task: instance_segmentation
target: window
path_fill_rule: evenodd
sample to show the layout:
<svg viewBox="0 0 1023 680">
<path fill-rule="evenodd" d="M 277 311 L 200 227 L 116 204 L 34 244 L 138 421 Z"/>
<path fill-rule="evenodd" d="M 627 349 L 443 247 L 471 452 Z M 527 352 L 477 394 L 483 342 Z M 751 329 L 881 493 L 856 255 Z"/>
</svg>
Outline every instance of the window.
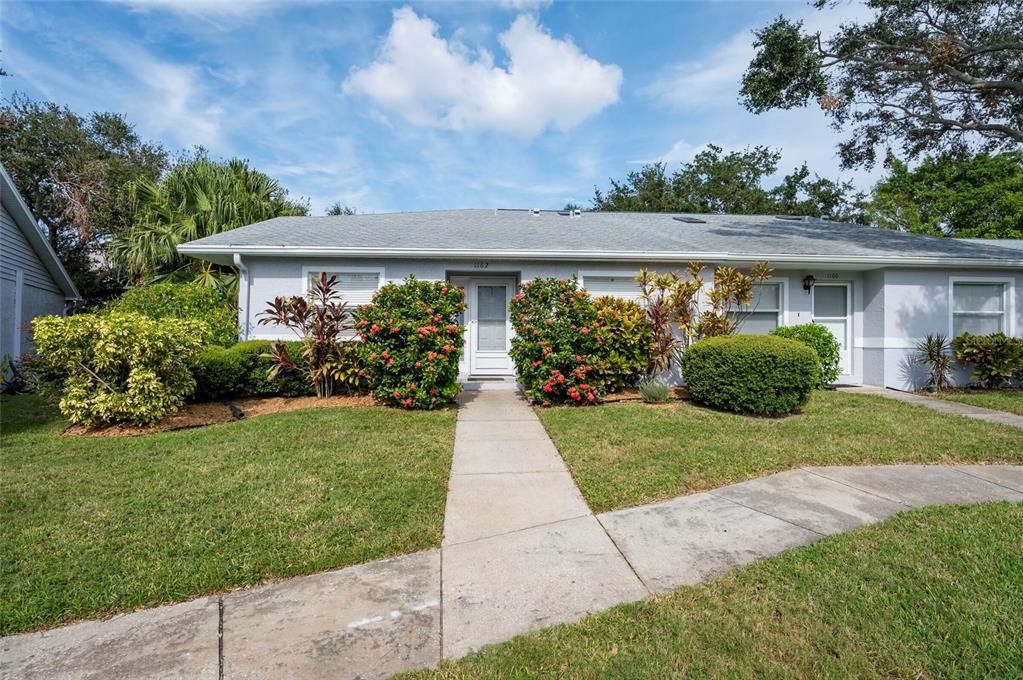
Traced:
<svg viewBox="0 0 1023 680">
<path fill-rule="evenodd" d="M 582 279 L 582 285 L 593 298 L 604 296 L 609 296 L 641 302 L 641 286 L 633 275 L 621 275 L 617 276 L 605 275 L 584 275 Z"/>
<path fill-rule="evenodd" d="M 779 327 L 781 318 L 783 299 L 782 283 L 755 283 L 753 287 L 751 301 L 749 305 L 741 310 L 729 313 L 731 318 L 739 322 L 738 333 L 767 334 Z"/>
<path fill-rule="evenodd" d="M 373 295 L 380 286 L 381 273 L 377 271 L 329 271 L 325 273 L 338 277 L 335 288 L 341 296 L 343 301 L 348 303 L 349 308 L 372 302 Z M 321 275 L 321 271 L 307 270 L 306 290 L 310 289 L 314 281 Z"/>
<path fill-rule="evenodd" d="M 1006 332 L 1006 284 L 998 282 L 960 282 L 953 282 L 952 293 L 952 336 L 956 337 L 965 332 L 980 335 L 985 335 L 998 332 Z"/>
</svg>

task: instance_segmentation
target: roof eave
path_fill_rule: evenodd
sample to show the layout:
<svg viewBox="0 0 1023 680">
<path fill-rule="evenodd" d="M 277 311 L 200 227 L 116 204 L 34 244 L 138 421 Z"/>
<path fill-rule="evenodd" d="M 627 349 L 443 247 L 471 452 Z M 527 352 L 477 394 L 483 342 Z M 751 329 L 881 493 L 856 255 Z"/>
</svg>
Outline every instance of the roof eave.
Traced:
<svg viewBox="0 0 1023 680">
<path fill-rule="evenodd" d="M 234 245 L 210 246 L 184 244 L 177 248 L 181 254 L 204 259 L 235 255 L 314 257 L 345 257 L 354 258 L 387 257 L 433 259 L 463 259 L 482 258 L 500 260 L 518 259 L 525 260 L 592 260 L 627 262 L 665 261 L 670 262 L 709 261 L 741 262 L 766 261 L 775 264 L 831 264 L 877 266 L 892 265 L 914 267 L 952 266 L 986 268 L 1010 268 L 1023 267 L 1023 259 L 999 259 L 953 256 L 857 256 L 847 255 L 753 254 L 718 252 L 610 251 L 509 250 L 493 249 L 440 249 L 268 246 Z"/>
</svg>

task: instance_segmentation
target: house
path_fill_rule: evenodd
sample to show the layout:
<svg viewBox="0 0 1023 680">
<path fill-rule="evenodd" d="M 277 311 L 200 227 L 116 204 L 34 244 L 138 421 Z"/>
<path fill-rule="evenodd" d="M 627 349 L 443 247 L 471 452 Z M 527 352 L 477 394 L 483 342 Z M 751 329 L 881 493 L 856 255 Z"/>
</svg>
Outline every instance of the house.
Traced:
<svg viewBox="0 0 1023 680">
<path fill-rule="evenodd" d="M 0 284 L 0 358 L 7 356 L 15 358 L 31 350 L 31 320 L 38 316 L 64 314 L 68 301 L 80 299 L 79 293 L 25 202 L 18 192 L 7 170 L 0 165 Z"/>
<path fill-rule="evenodd" d="M 515 374 L 508 352 L 511 333 L 507 304 L 520 283 L 536 277 L 576 275 L 590 294 L 638 297 L 639 289 L 634 277 L 641 266 L 662 272 L 681 268 L 690 261 L 741 268 L 765 260 L 775 269 L 772 278 L 758 285 L 751 309 L 742 324 L 745 332 L 767 332 L 778 326 L 816 321 L 828 327 L 841 342 L 841 383 L 880 385 L 903 389 L 919 385 L 923 372 L 912 360 L 915 345 L 928 333 L 1023 333 L 1023 252 L 1017 249 L 878 229 L 861 225 L 781 216 L 713 215 L 473 209 L 325 217 L 281 217 L 180 245 L 182 253 L 239 268 L 239 319 L 245 338 L 278 337 L 276 328 L 256 325 L 258 314 L 274 296 L 301 294 L 319 271 L 337 274 L 344 296 L 353 303 L 367 303 L 380 285 L 412 275 L 423 279 L 448 280 L 467 291 L 466 344 L 462 369 L 464 375 L 505 377 Z"/>
</svg>

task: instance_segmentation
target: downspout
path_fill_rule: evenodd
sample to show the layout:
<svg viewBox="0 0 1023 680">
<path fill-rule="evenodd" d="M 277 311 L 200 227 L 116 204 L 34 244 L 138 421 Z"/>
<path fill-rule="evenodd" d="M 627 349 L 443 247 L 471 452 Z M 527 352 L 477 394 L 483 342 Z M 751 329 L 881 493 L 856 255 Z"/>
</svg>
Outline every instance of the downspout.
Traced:
<svg viewBox="0 0 1023 680">
<path fill-rule="evenodd" d="M 239 325 L 241 332 L 241 341 L 249 340 L 249 318 L 250 296 L 250 284 L 247 266 L 246 268 L 239 253 L 233 253 L 233 260 L 234 266 L 238 269 L 240 278 L 239 283 Z M 244 293 L 242 288 L 244 284 Z"/>
</svg>

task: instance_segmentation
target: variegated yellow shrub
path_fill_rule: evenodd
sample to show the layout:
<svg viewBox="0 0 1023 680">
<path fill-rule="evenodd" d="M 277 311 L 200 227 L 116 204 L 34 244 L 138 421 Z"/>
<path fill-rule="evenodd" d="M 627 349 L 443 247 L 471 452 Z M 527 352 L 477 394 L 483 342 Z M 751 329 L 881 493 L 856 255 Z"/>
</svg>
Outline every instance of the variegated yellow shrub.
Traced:
<svg viewBox="0 0 1023 680">
<path fill-rule="evenodd" d="M 117 312 L 102 316 L 81 314 L 64 318 L 52 316 L 38 318 L 33 323 L 35 345 L 46 374 L 59 377 L 60 409 L 71 422 L 86 425 L 126 422 L 142 425 L 150 424 L 179 407 L 196 386 L 190 368 L 201 346 L 201 339 L 208 330 L 200 321 L 164 318 L 156 320 L 137 314 Z"/>
</svg>

